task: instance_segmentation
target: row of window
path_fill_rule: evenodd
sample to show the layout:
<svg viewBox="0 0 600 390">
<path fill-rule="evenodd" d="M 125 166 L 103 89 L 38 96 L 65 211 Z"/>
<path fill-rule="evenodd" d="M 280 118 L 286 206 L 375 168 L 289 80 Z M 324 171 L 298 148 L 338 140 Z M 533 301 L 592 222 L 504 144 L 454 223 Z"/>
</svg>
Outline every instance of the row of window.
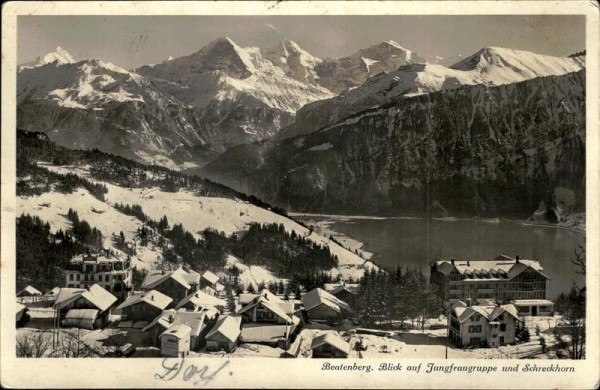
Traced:
<svg viewBox="0 0 600 390">
<path fill-rule="evenodd" d="M 482 325 L 470 325 L 468 329 L 468 333 L 481 333 L 482 331 Z M 507 324 L 503 323 L 499 325 L 499 330 L 503 332 L 506 331 L 506 325 Z"/>
<path fill-rule="evenodd" d="M 92 275 L 84 274 L 83 277 L 84 275 L 83 281 L 92 281 L 96 280 L 100 282 L 104 281 L 109 283 L 111 276 L 116 280 L 124 280 L 126 279 L 126 275 L 112 275 L 108 274 L 102 275 L 97 275 L 97 278 L 94 278 L 94 275 Z M 69 276 L 69 281 L 81 281 L 81 274 L 74 274 L 70 273 Z"/>
<path fill-rule="evenodd" d="M 496 298 L 505 300 L 514 299 L 545 299 L 545 290 L 541 290 L 537 291 L 509 291 L 493 293 L 474 293 L 470 294 L 463 291 L 459 292 L 452 292 L 448 294 L 448 299 L 466 299 L 470 297 L 475 298 Z"/>
</svg>

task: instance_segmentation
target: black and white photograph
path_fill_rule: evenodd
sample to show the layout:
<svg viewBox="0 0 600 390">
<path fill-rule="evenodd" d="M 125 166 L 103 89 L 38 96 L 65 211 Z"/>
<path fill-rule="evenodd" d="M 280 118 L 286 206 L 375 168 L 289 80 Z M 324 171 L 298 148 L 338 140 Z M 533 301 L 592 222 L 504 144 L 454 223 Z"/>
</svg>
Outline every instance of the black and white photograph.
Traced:
<svg viewBox="0 0 600 390">
<path fill-rule="evenodd" d="M 2 140 L 10 132 L 11 150 L 3 142 L 2 219 L 2 265 L 12 263 L 2 294 L 3 327 L 14 327 L 10 350 L 5 344 L 1 355 L 23 365 L 73 358 L 91 367 L 101 361 L 154 367 L 156 386 L 167 386 L 189 362 L 203 382 L 182 382 L 181 386 L 210 386 L 210 376 L 256 359 L 266 365 L 312 362 L 316 375 L 346 375 L 344 370 L 359 370 L 361 381 L 346 386 L 367 387 L 372 371 L 407 372 L 406 361 L 422 361 L 421 374 L 439 378 L 424 387 L 444 387 L 444 374 L 466 375 L 468 366 L 511 363 L 520 372 L 574 373 L 573 363 L 597 360 L 597 317 L 587 321 L 591 309 L 596 316 L 598 282 L 598 230 L 597 194 L 591 196 L 590 172 L 597 176 L 597 101 L 588 101 L 591 85 L 585 72 L 589 61 L 597 77 L 598 43 L 588 41 L 590 17 L 583 12 L 564 13 L 344 13 L 322 1 L 316 11 L 287 15 L 285 2 L 257 2 L 255 14 L 228 12 L 204 15 L 203 11 L 166 13 L 40 12 L 18 13 L 13 44 L 11 127 L 2 121 Z M 266 382 L 260 386 L 304 387 L 303 383 Z M 598 381 L 597 368 L 587 379 Z"/>
</svg>

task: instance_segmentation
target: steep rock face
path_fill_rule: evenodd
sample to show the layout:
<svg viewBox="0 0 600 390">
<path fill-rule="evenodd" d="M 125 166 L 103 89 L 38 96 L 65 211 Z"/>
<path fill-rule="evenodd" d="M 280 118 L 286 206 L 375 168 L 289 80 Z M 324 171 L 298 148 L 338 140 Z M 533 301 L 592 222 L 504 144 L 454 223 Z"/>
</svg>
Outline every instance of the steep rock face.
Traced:
<svg viewBox="0 0 600 390">
<path fill-rule="evenodd" d="M 54 142 L 70 148 L 96 148 L 138 160 L 172 166 L 187 162 L 194 166 L 194 161 L 202 160 L 201 155 L 215 155 L 208 145 L 214 135 L 207 131 L 202 132 L 203 126 L 193 111 L 174 98 L 162 92 L 145 78 L 108 63 L 96 59 L 74 63 L 60 64 L 56 62 L 33 68 L 22 69 L 19 73 L 17 84 L 17 126 L 26 130 L 46 132 Z"/>
<path fill-rule="evenodd" d="M 337 59 L 326 59 L 316 66 L 315 70 L 318 77 L 317 82 L 322 86 L 338 94 L 350 88 L 360 85 L 370 77 L 379 73 L 392 71 L 403 65 L 410 63 L 420 63 L 425 62 L 425 60 L 409 50 L 404 48 L 394 41 L 386 41 L 365 49 L 362 49 L 350 56 Z"/>
<path fill-rule="evenodd" d="M 358 87 L 330 99 L 320 101 L 309 104 L 298 111 L 295 123 L 280 132 L 276 138 L 280 139 L 309 133 L 330 125 L 347 116 L 388 103 L 398 98 L 430 93 L 437 91 L 458 88 L 465 85 L 485 85 L 490 86 L 508 84 L 543 76 L 560 75 L 581 70 L 585 67 L 585 55 L 564 58 L 541 55 L 529 52 L 502 48 L 490 47 L 481 50 L 449 68 L 435 64 L 408 64 L 387 73 L 382 73 L 372 77 Z"/>
<path fill-rule="evenodd" d="M 222 150 L 243 143 L 261 140 L 271 137 L 281 128 L 290 124 L 296 111 L 305 104 L 334 96 L 331 92 L 314 83 L 310 75 L 310 69 L 318 60 L 299 48 L 295 43 L 283 42 L 278 47 L 263 54 L 260 48 L 242 48 L 228 38 L 221 38 L 214 41 L 196 53 L 151 66 L 145 66 L 137 70 L 138 73 L 150 79 L 162 89 L 184 103 L 192 107 L 213 131 L 221 135 L 222 142 L 214 147 Z"/>
<path fill-rule="evenodd" d="M 254 193 L 269 201 L 294 210 L 333 213 L 416 214 L 444 214 L 475 216 L 502 216 L 529 217 L 542 201 L 549 207 L 561 206 L 572 211 L 583 210 L 585 203 L 585 70 L 561 76 L 542 77 L 527 81 L 494 87 L 472 86 L 407 98 L 347 118 L 334 125 L 317 132 L 272 143 L 245 145 L 231 150 L 203 169 L 201 173 L 246 192 Z"/>
</svg>

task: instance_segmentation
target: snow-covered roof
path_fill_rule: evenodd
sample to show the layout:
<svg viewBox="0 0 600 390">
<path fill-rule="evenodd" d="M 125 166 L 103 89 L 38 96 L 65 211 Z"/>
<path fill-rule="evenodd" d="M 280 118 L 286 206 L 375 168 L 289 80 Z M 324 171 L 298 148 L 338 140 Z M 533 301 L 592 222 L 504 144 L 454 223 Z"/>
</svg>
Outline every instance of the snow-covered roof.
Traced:
<svg viewBox="0 0 600 390">
<path fill-rule="evenodd" d="M 48 295 L 52 295 L 55 296 L 59 293 L 60 289 L 60 287 L 55 287 L 49 291 Z"/>
<path fill-rule="evenodd" d="M 142 284 L 142 289 L 151 289 L 161 284 L 170 278 L 176 281 L 180 284 L 187 289 L 191 288 L 191 284 L 198 284 L 200 276 L 196 272 L 190 273 L 186 272 L 183 268 L 179 268 L 178 270 L 172 271 L 152 270 L 147 273 Z"/>
<path fill-rule="evenodd" d="M 175 324 L 163 332 L 160 336 L 161 337 L 165 335 L 169 335 L 177 337 L 178 339 L 182 339 L 189 336 L 192 330 L 193 329 L 189 326 L 185 324 L 179 323 L 180 324 Z"/>
<path fill-rule="evenodd" d="M 332 346 L 342 352 L 349 354 L 351 349 L 350 344 L 343 340 L 337 333 L 331 332 L 327 332 L 316 337 L 312 339 L 311 349 L 316 348 L 324 344 L 328 344 Z"/>
<path fill-rule="evenodd" d="M 17 294 L 18 297 L 23 296 L 29 296 L 38 295 L 42 295 L 42 294 L 39 290 L 34 287 L 30 285 L 29 285 L 24 288 L 25 289 L 20 290 Z"/>
<path fill-rule="evenodd" d="M 190 333 L 195 336 L 199 335 L 204 327 L 206 313 L 202 312 L 193 312 L 169 310 L 165 310 L 151 322 L 142 329 L 142 331 L 147 331 L 157 324 L 166 329 L 176 324 L 184 324 L 190 328 Z"/>
<path fill-rule="evenodd" d="M 320 288 L 315 288 L 303 296 L 302 297 L 302 301 L 304 305 L 305 310 L 310 310 L 322 304 L 327 306 L 339 313 L 345 310 L 345 311 L 352 312 L 352 310 L 348 304 L 329 293 Z"/>
<path fill-rule="evenodd" d="M 75 288 L 61 288 L 54 302 L 53 309 L 60 309 L 66 306 L 73 301 L 79 298 L 84 291 L 86 291 L 85 289 Z"/>
<path fill-rule="evenodd" d="M 139 293 L 134 294 L 128 298 L 116 308 L 118 309 L 116 310 L 126 308 L 132 306 L 141 302 L 148 304 L 157 308 L 161 310 L 165 309 L 173 300 L 173 299 L 166 295 L 158 291 L 154 290 L 150 290 L 150 291 Z"/>
<path fill-rule="evenodd" d="M 195 336 L 199 335 L 202 330 L 205 326 L 205 313 L 201 312 L 184 312 L 180 311 L 175 314 L 173 324 L 185 324 L 191 328 L 191 334 Z"/>
<path fill-rule="evenodd" d="M 72 309 L 67 312 L 65 319 L 86 319 L 94 321 L 97 318 L 99 311 L 95 309 Z"/>
<path fill-rule="evenodd" d="M 189 301 L 197 307 L 201 307 L 209 305 L 212 306 L 226 306 L 226 301 L 222 299 L 212 296 L 202 291 L 197 291 L 188 295 L 183 299 L 179 303 L 175 308 L 178 309 L 185 306 Z"/>
<path fill-rule="evenodd" d="M 21 312 L 28 309 L 27 308 L 25 305 L 18 303 L 16 303 L 16 311 L 17 315 Z"/>
<path fill-rule="evenodd" d="M 146 331 L 150 329 L 156 325 L 160 325 L 164 329 L 168 328 L 172 323 L 175 315 L 177 312 L 172 309 L 168 309 L 170 310 L 165 310 L 152 321 L 148 325 L 141 330 Z"/>
<path fill-rule="evenodd" d="M 93 284 L 89 289 L 84 291 L 81 296 L 91 303 L 97 307 L 102 311 L 104 311 L 111 307 L 117 300 L 117 298 L 105 289 L 97 284 Z"/>
<path fill-rule="evenodd" d="M 83 298 L 102 311 L 106 310 L 116 302 L 117 298 L 98 284 L 94 284 L 88 289 L 90 290 L 75 288 L 61 288 L 54 302 L 53 308 L 58 309 L 65 307 L 72 302 L 80 298 Z"/>
<path fill-rule="evenodd" d="M 288 323 L 293 323 L 293 319 L 292 316 L 288 315 L 282 306 L 283 302 L 277 298 L 281 302 L 270 300 L 266 297 L 261 295 L 256 298 L 249 304 L 245 306 L 238 311 L 238 315 L 251 309 L 260 304 L 275 314 L 283 319 Z M 293 310 L 293 303 L 292 305 L 291 305 Z"/>
<path fill-rule="evenodd" d="M 489 321 L 493 321 L 500 315 L 506 312 L 507 313 L 515 318 L 518 318 L 518 313 L 515 305 L 511 304 L 505 304 L 507 305 L 485 306 L 457 306 L 452 309 L 455 315 L 458 319 L 461 324 L 473 315 L 479 314 Z"/>
<path fill-rule="evenodd" d="M 539 305 L 544 305 L 546 306 L 553 305 L 555 304 L 551 301 L 546 299 L 518 299 L 510 301 L 516 306 L 520 306 Z"/>
<path fill-rule="evenodd" d="M 537 272 L 547 279 L 550 279 L 543 273 L 543 269 L 538 260 L 531 260 L 519 259 L 518 261 L 505 255 L 501 255 L 496 258 L 491 260 L 455 260 L 452 264 L 452 260 L 440 259 L 436 259 L 434 262 L 439 272 L 447 275 L 451 273 L 455 270 L 459 273 L 464 276 L 463 281 L 500 280 L 508 280 L 512 279 L 526 270 L 531 269 Z"/>
<path fill-rule="evenodd" d="M 340 286 L 334 288 L 333 290 L 329 291 L 331 294 L 335 296 L 337 294 L 343 291 L 344 291 L 348 292 L 352 294 L 356 294 L 356 291 L 353 289 L 349 288 L 349 287 L 344 285 L 340 285 Z"/>
<path fill-rule="evenodd" d="M 205 337 L 208 338 L 212 336 L 217 333 L 219 333 L 234 343 L 240 335 L 241 331 L 240 329 L 242 318 L 238 316 L 223 315 L 219 318 L 217 322 L 214 326 Z"/>
<path fill-rule="evenodd" d="M 276 342 L 279 340 L 286 338 L 286 334 L 292 330 L 289 325 L 278 325 L 259 323 L 248 323 L 242 325 L 241 334 L 241 341 L 246 342 Z"/>
<path fill-rule="evenodd" d="M 203 278 L 209 282 L 214 285 L 215 284 L 219 281 L 219 277 L 213 273 L 207 270 L 207 271 L 202 274 L 202 278 Z"/>
</svg>

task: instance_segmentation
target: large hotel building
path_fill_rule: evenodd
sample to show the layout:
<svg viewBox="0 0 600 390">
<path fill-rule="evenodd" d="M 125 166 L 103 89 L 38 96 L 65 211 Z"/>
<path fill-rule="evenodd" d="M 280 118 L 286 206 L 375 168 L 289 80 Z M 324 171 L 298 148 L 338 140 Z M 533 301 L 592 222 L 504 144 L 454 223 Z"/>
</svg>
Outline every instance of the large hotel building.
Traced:
<svg viewBox="0 0 600 390">
<path fill-rule="evenodd" d="M 538 315 L 552 312 L 553 302 L 546 300 L 546 282 L 549 278 L 544 271 L 538 260 L 527 260 L 501 255 L 491 260 L 461 260 L 436 258 L 431 263 L 431 283 L 436 285 L 441 299 L 451 304 L 458 301 L 477 300 L 489 300 L 515 303 L 521 315 Z"/>
</svg>

